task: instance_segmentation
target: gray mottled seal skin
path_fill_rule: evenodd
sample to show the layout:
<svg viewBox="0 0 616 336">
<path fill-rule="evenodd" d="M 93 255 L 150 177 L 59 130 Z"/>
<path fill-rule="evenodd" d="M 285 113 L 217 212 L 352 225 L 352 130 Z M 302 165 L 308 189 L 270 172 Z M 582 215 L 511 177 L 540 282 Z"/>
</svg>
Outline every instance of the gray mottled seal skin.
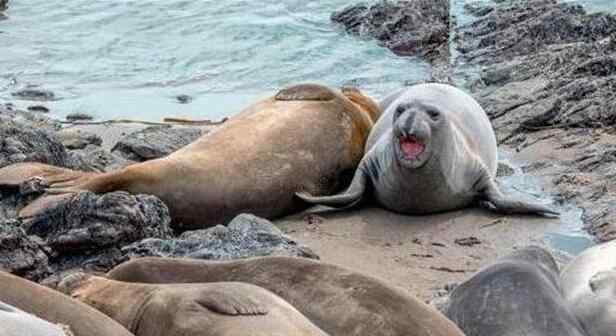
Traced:
<svg viewBox="0 0 616 336">
<path fill-rule="evenodd" d="M 26 335 L 31 336 L 66 336 L 62 329 L 58 326 L 50 323 L 2 302 L 0 302 L 0 335 L 5 336 L 22 336 Z"/>
<path fill-rule="evenodd" d="M 380 105 L 385 111 L 373 128 L 366 143 L 365 154 L 349 187 L 339 195 L 317 197 L 302 192 L 296 194 L 307 203 L 338 207 L 356 205 L 371 187 L 375 200 L 388 209 L 396 212 L 410 214 L 426 214 L 463 208 L 474 202 L 481 202 L 502 213 L 525 213 L 557 215 L 558 213 L 542 205 L 530 203 L 503 195 L 494 179 L 497 167 L 497 145 L 493 129 L 485 112 L 473 98 L 453 86 L 432 83 L 416 85 L 399 91 L 388 97 Z"/>
<path fill-rule="evenodd" d="M 5 272 L 0 271 L 0 301 L 50 322 L 65 325 L 69 327 L 74 336 L 133 336 L 124 327 L 98 311 L 78 301 L 58 292 Z M 29 334 L 23 332 L 24 336 Z"/>
<path fill-rule="evenodd" d="M 191 259 L 145 258 L 131 260 L 117 267 L 108 273 L 108 277 L 119 281 L 149 283 L 179 283 L 244 282 L 262 287 L 283 298 L 324 331 L 332 335 L 359 336 L 464 336 L 460 329 L 439 312 L 415 298 L 403 290 L 387 284 L 380 280 L 333 265 L 302 258 L 284 257 L 262 257 L 220 262 Z"/>
<path fill-rule="evenodd" d="M 458 287 L 451 294 L 445 314 L 462 329 L 467 336 L 493 336 L 497 335 L 516 336 L 585 336 L 582 327 L 569 308 L 562 295 L 558 274 L 558 268 L 550 253 L 540 247 L 528 247 L 512 254 L 483 269 Z"/>
<path fill-rule="evenodd" d="M 616 241 L 612 241 L 587 249 L 568 264 L 561 274 L 562 285 L 565 298 L 589 335 L 594 336 L 611 336 L 616 335 Z"/>
<path fill-rule="evenodd" d="M 185 284 L 144 284 L 120 282 L 81 273 L 66 277 L 59 286 L 62 291 L 94 307 L 120 323 L 137 336 L 217 336 L 264 335 L 328 336 L 287 302 L 265 289 L 250 284 L 233 282 Z"/>
</svg>

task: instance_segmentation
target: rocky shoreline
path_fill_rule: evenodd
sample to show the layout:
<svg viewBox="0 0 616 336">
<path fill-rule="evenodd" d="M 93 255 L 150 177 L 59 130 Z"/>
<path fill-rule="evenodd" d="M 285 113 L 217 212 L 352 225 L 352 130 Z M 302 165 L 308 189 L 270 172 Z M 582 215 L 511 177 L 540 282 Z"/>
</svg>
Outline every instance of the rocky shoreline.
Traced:
<svg viewBox="0 0 616 336">
<path fill-rule="evenodd" d="M 572 203 L 584 209 L 583 220 L 588 231 L 601 241 L 616 239 L 616 185 L 614 181 L 616 162 L 614 151 L 616 147 L 616 16 L 604 13 L 588 14 L 583 6 L 552 0 L 528 0 L 481 7 L 466 7 L 478 17 L 474 22 L 459 29 L 457 41 L 461 57 L 456 61 L 472 73 L 477 73 L 469 82 L 469 88 L 490 116 L 501 146 L 519 153 L 541 151 L 533 163 L 524 168 L 529 174 L 546 177 L 546 191 L 563 203 Z"/>
<path fill-rule="evenodd" d="M 209 229 L 175 233 L 168 209 L 160 199 L 149 195 L 131 195 L 122 191 L 99 195 L 87 192 L 66 197 L 37 217 L 17 220 L 17 212 L 46 189 L 45 181 L 34 178 L 16 188 L 0 187 L 0 268 L 20 276 L 54 287 L 63 276 L 76 271 L 105 272 L 132 257 L 151 256 L 182 256 L 216 260 L 265 255 L 281 255 L 319 258 L 309 248 L 300 245 L 267 220 L 246 214 L 238 216 L 226 226 L 219 225 Z M 134 162 L 157 158 L 179 149 L 211 129 L 207 127 L 129 127 L 117 137 L 101 136 L 89 126 L 68 127 L 39 113 L 15 109 L 11 104 L 0 105 L 0 168 L 18 162 L 35 161 L 85 171 L 106 171 L 119 168 Z M 109 128 L 117 132 L 123 127 L 98 125 L 98 131 Z"/>
</svg>

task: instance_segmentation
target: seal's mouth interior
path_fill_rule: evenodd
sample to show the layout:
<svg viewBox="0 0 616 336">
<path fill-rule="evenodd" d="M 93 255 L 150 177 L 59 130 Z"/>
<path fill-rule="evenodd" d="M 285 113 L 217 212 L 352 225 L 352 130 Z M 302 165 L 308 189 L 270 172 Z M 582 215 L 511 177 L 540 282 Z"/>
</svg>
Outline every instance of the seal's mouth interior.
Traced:
<svg viewBox="0 0 616 336">
<path fill-rule="evenodd" d="M 420 141 L 414 136 L 403 136 L 399 137 L 400 148 L 405 159 L 410 160 L 416 160 L 425 150 L 425 144 Z"/>
</svg>

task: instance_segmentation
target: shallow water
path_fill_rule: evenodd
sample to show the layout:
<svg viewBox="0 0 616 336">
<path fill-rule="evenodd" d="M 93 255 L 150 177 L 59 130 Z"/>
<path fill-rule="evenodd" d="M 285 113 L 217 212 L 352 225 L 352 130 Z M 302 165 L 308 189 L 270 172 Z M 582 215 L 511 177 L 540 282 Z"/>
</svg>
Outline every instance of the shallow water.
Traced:
<svg viewBox="0 0 616 336">
<path fill-rule="evenodd" d="M 355 85 L 377 98 L 407 83 L 428 78 L 429 66 L 420 59 L 397 57 L 371 40 L 362 40 L 348 35 L 330 22 L 329 17 L 333 11 L 354 2 L 350 0 L 303 1 L 299 0 L 227 1 L 147 0 L 112 0 L 100 1 L 78 0 L 11 0 L 7 20 L 0 21 L 0 101 L 9 101 L 28 107 L 32 102 L 15 100 L 11 93 L 30 84 L 54 91 L 58 100 L 44 103 L 57 118 L 73 112 L 86 112 L 100 119 L 125 118 L 156 120 L 169 116 L 218 119 L 236 113 L 255 99 L 269 95 L 282 86 L 302 82 L 318 82 L 332 86 Z M 545 240 L 555 248 L 574 254 L 593 242 L 582 230 L 580 209 L 570 208 L 563 211 L 561 232 L 547 233 Z M 535 179 L 516 170 L 514 176 L 504 179 L 505 187 L 516 187 L 521 194 L 542 196 Z M 578 0 L 592 11 L 616 11 L 614 0 Z M 452 0 L 454 13 L 460 25 L 471 20 L 462 13 L 465 0 Z M 194 98 L 189 104 L 178 104 L 176 96 L 186 94 Z"/>
<path fill-rule="evenodd" d="M 227 1 L 145 1 L 110 0 L 102 1 L 75 0 L 65 1 L 33 0 L 11 0 L 8 20 L 0 21 L 2 51 L 0 55 L 0 99 L 13 100 L 10 93 L 23 86 L 33 84 L 54 91 L 60 100 L 48 104 L 57 115 L 62 116 L 73 111 L 88 112 L 100 118 L 129 117 L 157 120 L 164 116 L 186 116 L 216 119 L 234 113 L 258 97 L 268 95 L 281 86 L 308 81 L 336 86 L 356 85 L 376 96 L 380 96 L 408 82 L 422 80 L 429 68 L 422 60 L 397 57 L 385 48 L 376 47 L 374 41 L 365 41 L 347 36 L 329 21 L 333 11 L 348 4 L 350 0 L 305 1 L 299 0 Z M 186 93 L 195 99 L 189 104 L 177 104 L 175 96 Z"/>
</svg>

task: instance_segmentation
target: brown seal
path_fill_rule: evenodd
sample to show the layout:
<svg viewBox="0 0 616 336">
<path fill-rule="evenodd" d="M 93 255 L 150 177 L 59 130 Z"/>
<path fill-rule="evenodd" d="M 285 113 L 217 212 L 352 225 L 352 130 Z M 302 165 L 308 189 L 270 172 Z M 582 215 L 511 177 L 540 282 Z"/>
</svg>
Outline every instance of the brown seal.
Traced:
<svg viewBox="0 0 616 336">
<path fill-rule="evenodd" d="M 277 218 L 306 206 L 293 197 L 295 193 L 301 191 L 317 194 L 329 194 L 337 191 L 349 181 L 362 156 L 366 139 L 380 112 L 379 105 L 356 89 L 346 88 L 339 92 L 320 85 L 304 84 L 283 89 L 274 96 L 254 104 L 209 134 L 164 158 L 132 165 L 120 170 L 102 174 L 83 173 L 36 163 L 20 163 L 0 169 L 0 185 L 15 186 L 34 176 L 44 177 L 50 184 L 49 194 L 64 194 L 84 190 L 101 193 L 119 190 L 155 195 L 162 199 L 169 208 L 176 226 L 182 229 L 195 229 L 223 223 L 241 213 L 252 213 L 260 217 Z M 55 204 L 56 197 L 43 196 L 22 211 L 22 217 L 34 216 L 44 207 Z"/>
<path fill-rule="evenodd" d="M 161 336 L 174 335 L 191 336 L 264 335 L 325 336 L 327 335 L 288 303 L 274 294 L 262 288 L 250 284 L 233 282 L 193 284 L 140 284 L 115 281 L 82 273 L 70 276 L 60 283 L 60 289 L 101 311 L 120 323 L 137 336 Z"/>
<path fill-rule="evenodd" d="M 221 262 L 190 259 L 146 258 L 132 260 L 117 267 L 108 274 L 109 278 L 121 281 L 148 283 L 201 283 L 230 281 L 250 283 L 267 289 L 281 297 L 292 305 L 324 331 L 332 335 L 359 336 L 370 335 L 409 336 L 463 336 L 462 332 L 449 320 L 433 308 L 421 302 L 401 289 L 389 285 L 380 280 L 328 264 L 302 258 L 284 257 L 263 257 Z"/>
<path fill-rule="evenodd" d="M 75 336 L 131 336 L 132 334 L 119 324 L 103 314 L 80 302 L 60 293 L 5 272 L 0 272 L 0 301 L 51 323 L 67 325 Z M 22 335 L 29 335 L 27 331 Z"/>
</svg>

